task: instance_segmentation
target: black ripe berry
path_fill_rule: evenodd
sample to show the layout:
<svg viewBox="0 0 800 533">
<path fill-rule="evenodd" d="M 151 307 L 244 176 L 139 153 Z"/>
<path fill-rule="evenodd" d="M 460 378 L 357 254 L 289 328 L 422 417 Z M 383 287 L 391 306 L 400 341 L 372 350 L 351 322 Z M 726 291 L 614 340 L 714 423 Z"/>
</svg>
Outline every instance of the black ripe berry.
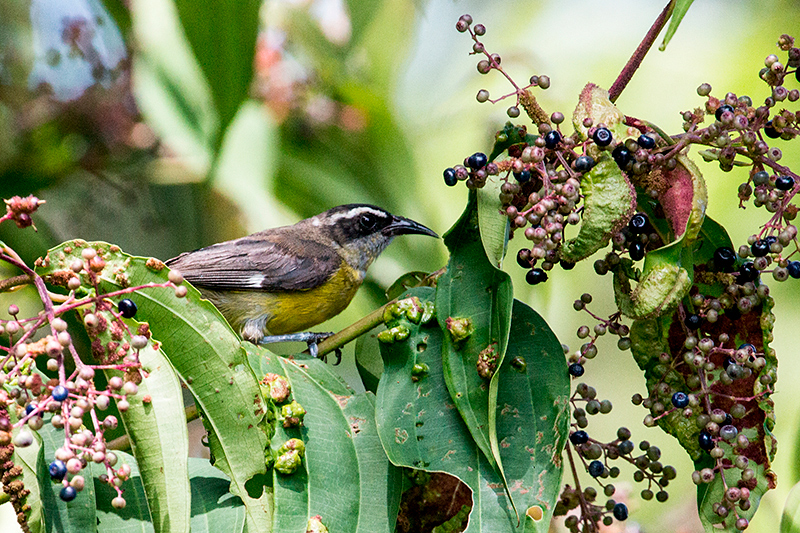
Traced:
<svg viewBox="0 0 800 533">
<path fill-rule="evenodd" d="M 556 130 L 551 130 L 544 136 L 545 144 L 546 148 L 550 149 L 554 149 L 558 144 L 561 140 L 561 134 Z"/>
<path fill-rule="evenodd" d="M 565 270 L 571 270 L 575 267 L 575 263 L 570 262 L 562 259 L 560 263 L 561 268 Z"/>
<path fill-rule="evenodd" d="M 646 215 L 642 213 L 636 213 L 630 220 L 628 226 L 629 230 L 635 235 L 638 235 L 644 232 L 648 222 Z"/>
<path fill-rule="evenodd" d="M 791 261 L 787 267 L 788 272 L 791 277 L 795 279 L 800 279 L 800 261 Z"/>
<path fill-rule="evenodd" d="M 64 486 L 60 491 L 60 497 L 62 501 L 67 502 L 74 500 L 77 495 L 77 491 L 74 487 L 70 486 Z"/>
<path fill-rule="evenodd" d="M 547 274 L 540 268 L 532 268 L 526 275 L 526 282 L 531 285 L 535 285 L 543 282 L 547 280 L 548 278 Z"/>
<path fill-rule="evenodd" d="M 602 462 L 598 460 L 593 460 L 588 466 L 588 473 L 593 477 L 597 477 L 601 476 L 604 470 L 604 466 Z"/>
<path fill-rule="evenodd" d="M 721 106 L 716 110 L 715 115 L 716 120 L 721 121 L 723 113 L 727 111 L 727 112 L 734 113 L 734 108 L 731 106 L 726 104 Z"/>
<path fill-rule="evenodd" d="M 630 150 L 628 150 L 622 142 L 616 146 L 612 152 L 612 157 L 619 167 L 623 170 L 630 164 L 633 159 L 633 155 Z"/>
<path fill-rule="evenodd" d="M 477 170 L 484 167 L 488 161 L 487 155 L 481 152 L 477 152 L 470 156 L 467 160 L 467 166 L 474 170 Z"/>
<path fill-rule="evenodd" d="M 623 503 L 619 502 L 614 505 L 613 510 L 613 517 L 619 521 L 623 521 L 627 519 L 628 515 L 628 511 L 627 506 Z"/>
<path fill-rule="evenodd" d="M 574 445 L 578 445 L 583 444 L 587 442 L 589 438 L 587 433 L 583 430 L 579 430 L 574 432 L 569 436 L 570 442 Z"/>
<path fill-rule="evenodd" d="M 644 258 L 645 252 L 645 245 L 640 242 L 635 242 L 629 247 L 629 252 L 630 258 L 634 261 L 638 261 Z"/>
<path fill-rule="evenodd" d="M 637 142 L 640 147 L 644 149 L 651 149 L 656 146 L 656 142 L 654 138 L 648 135 L 643 134 L 638 137 Z"/>
<path fill-rule="evenodd" d="M 720 247 L 715 250 L 713 257 L 714 266 L 719 271 L 726 272 L 730 272 L 736 261 L 736 254 L 732 248 L 728 247 Z"/>
<path fill-rule="evenodd" d="M 61 481 L 65 476 L 67 472 L 67 468 L 65 463 L 62 461 L 57 459 L 50 463 L 48 468 L 49 474 L 53 481 Z"/>
<path fill-rule="evenodd" d="M 519 172 L 514 172 L 514 176 L 516 180 L 520 183 L 525 183 L 531 180 L 531 174 L 529 170 L 526 169 Z"/>
<path fill-rule="evenodd" d="M 573 363 L 569 365 L 568 371 L 571 376 L 575 377 L 579 377 L 583 375 L 585 371 L 584 366 L 579 363 Z"/>
<path fill-rule="evenodd" d="M 699 315 L 695 314 L 690 314 L 685 317 L 684 323 L 688 329 L 692 330 L 696 330 L 700 327 L 702 323 L 702 319 Z"/>
<path fill-rule="evenodd" d="M 603 147 L 608 146 L 611 142 L 613 138 L 612 134 L 610 130 L 606 128 L 599 128 L 595 130 L 592 136 L 593 140 L 599 146 Z"/>
<path fill-rule="evenodd" d="M 764 128 L 764 132 L 767 136 L 768 137 L 774 139 L 779 138 L 781 134 L 773 127 L 772 121 L 768 121 Z"/>
<path fill-rule="evenodd" d="M 704 450 L 708 451 L 714 448 L 715 444 L 712 436 L 709 432 L 704 429 L 698 434 L 698 443 L 700 448 Z"/>
<path fill-rule="evenodd" d="M 132 300 L 128 299 L 122 299 L 118 304 L 118 309 L 121 315 L 125 318 L 132 318 L 136 315 L 137 311 L 137 306 Z"/>
<path fill-rule="evenodd" d="M 52 392 L 52 396 L 54 400 L 60 402 L 66 400 L 68 396 L 68 390 L 65 386 L 57 385 Z"/>
<path fill-rule="evenodd" d="M 782 191 L 787 191 L 793 188 L 795 183 L 793 177 L 781 175 L 776 178 L 775 183 L 775 188 Z"/>
<path fill-rule="evenodd" d="M 762 257 L 766 256 L 769 252 L 770 246 L 766 239 L 760 239 L 751 245 L 751 252 L 754 257 Z"/>
<path fill-rule="evenodd" d="M 451 186 L 455 186 L 458 180 L 457 181 L 456 171 L 452 168 L 448 168 L 444 170 L 443 175 L 446 185 Z"/>
<path fill-rule="evenodd" d="M 677 408 L 683 408 L 687 407 L 689 403 L 689 399 L 687 394 L 681 391 L 679 391 L 674 393 L 671 400 L 673 405 Z"/>
<path fill-rule="evenodd" d="M 748 282 L 754 281 L 759 277 L 759 272 L 754 266 L 753 262 L 745 262 L 739 269 L 739 274 L 737 278 L 737 283 L 742 285 Z"/>
<path fill-rule="evenodd" d="M 595 164 L 594 160 L 591 156 L 585 155 L 581 155 L 576 159 L 575 164 L 575 169 L 580 172 L 586 172 L 593 168 Z"/>
</svg>

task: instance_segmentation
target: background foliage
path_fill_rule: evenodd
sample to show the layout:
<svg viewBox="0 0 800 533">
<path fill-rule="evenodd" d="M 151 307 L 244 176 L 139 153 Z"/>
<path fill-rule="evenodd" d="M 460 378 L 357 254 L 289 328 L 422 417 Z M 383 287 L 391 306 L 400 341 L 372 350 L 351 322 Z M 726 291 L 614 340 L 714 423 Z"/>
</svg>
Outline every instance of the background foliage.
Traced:
<svg viewBox="0 0 800 533">
<path fill-rule="evenodd" d="M 612 8 L 586 0 L 564 7 L 558 2 L 431 2 L 352 0 L 341 6 L 319 1 L 305 5 L 277 2 L 106 1 L 107 23 L 91 45 L 101 53 L 89 62 L 97 80 L 65 80 L 45 44 L 55 31 L 31 12 L 52 9 L 56 2 L 3 0 L 0 16 L 0 192 L 4 197 L 34 193 L 50 202 L 37 219 L 39 233 L 0 231 L 0 237 L 30 261 L 58 242 L 75 237 L 113 242 L 129 253 L 167 258 L 202 245 L 306 217 L 337 204 L 362 201 L 375 203 L 444 232 L 466 203 L 463 190 L 445 189 L 440 170 L 459 162 L 463 155 L 488 148 L 492 133 L 506 120 L 502 109 L 474 103 L 479 87 L 500 94 L 503 80 L 477 76 L 466 40 L 452 29 L 457 16 L 467 11 L 488 26 L 487 42 L 503 53 L 505 69 L 522 79 L 533 73 L 550 75 L 554 85 L 541 97 L 546 108 L 569 114 L 585 81 L 608 86 L 660 8 L 660 3 L 619 2 Z M 680 111 L 701 104 L 694 90 L 703 81 L 722 91 L 758 94 L 763 89 L 755 74 L 780 34 L 800 27 L 800 3 L 788 0 L 728 2 L 721 0 L 696 2 L 665 52 L 650 55 L 618 103 L 631 115 L 646 118 L 670 131 L 680 130 Z M 513 272 L 518 297 L 542 314 L 562 342 L 574 345 L 579 316 L 571 310 L 571 300 L 588 290 L 598 302 L 611 298 L 611 290 L 596 279 L 587 260 L 567 276 L 556 276 L 526 293 L 520 272 Z M 446 262 L 444 245 L 400 238 L 371 270 L 369 280 L 349 310 L 321 328 L 333 331 L 366 313 L 381 301 L 383 289 L 405 270 L 434 270 Z M 750 530 L 772 531 L 789 490 L 800 477 L 797 465 L 800 390 L 788 379 L 779 380 L 775 398 L 781 452 L 774 464 L 780 487 L 766 496 Z M 633 361 L 601 343 L 601 357 L 588 367 L 588 377 L 615 405 L 615 415 L 591 426 L 623 419 L 632 427 L 645 413 L 629 404 L 630 392 L 618 383 L 644 384 Z M 687 474 L 692 465 L 672 440 L 654 430 L 651 436 L 680 471 L 668 504 L 644 506 L 637 518 L 671 529 L 684 522 L 694 504 Z M 736 208 L 735 190 L 741 178 L 704 165 L 712 216 L 728 228 L 734 242 L 742 242 L 763 221 Z M 779 310 L 774 347 L 781 356 L 781 376 L 800 373 L 799 359 L 791 356 L 800 308 L 797 287 L 788 282 L 773 287 Z M 29 86 L 34 71 L 58 93 L 77 96 L 61 103 Z M 60 9 L 99 9 L 98 2 L 60 1 Z M 254 12 L 261 14 L 259 28 L 241 26 Z M 786 152 L 784 163 L 797 167 L 800 154 Z M 615 427 L 593 430 L 611 435 Z"/>
</svg>

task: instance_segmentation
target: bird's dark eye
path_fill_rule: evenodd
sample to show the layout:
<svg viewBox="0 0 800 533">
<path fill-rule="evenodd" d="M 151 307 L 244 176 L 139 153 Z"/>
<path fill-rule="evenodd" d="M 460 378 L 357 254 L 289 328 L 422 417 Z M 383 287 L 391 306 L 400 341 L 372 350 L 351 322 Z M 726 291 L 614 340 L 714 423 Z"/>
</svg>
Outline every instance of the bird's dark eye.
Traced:
<svg viewBox="0 0 800 533">
<path fill-rule="evenodd" d="M 377 217 L 371 214 L 367 213 L 363 213 L 360 217 L 359 222 L 362 228 L 367 231 L 372 231 L 375 227 L 377 223 Z"/>
</svg>

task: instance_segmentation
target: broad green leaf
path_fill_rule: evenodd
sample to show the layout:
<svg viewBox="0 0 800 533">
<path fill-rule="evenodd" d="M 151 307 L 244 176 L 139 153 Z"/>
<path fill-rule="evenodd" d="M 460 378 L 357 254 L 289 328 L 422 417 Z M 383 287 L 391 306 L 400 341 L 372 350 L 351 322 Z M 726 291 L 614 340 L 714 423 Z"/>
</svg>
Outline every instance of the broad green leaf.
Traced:
<svg viewBox="0 0 800 533">
<path fill-rule="evenodd" d="M 443 360 L 445 381 L 452 398 L 478 446 L 492 466 L 502 472 L 496 438 L 495 418 L 497 395 L 497 374 L 489 372 L 489 380 L 479 374 L 477 365 L 482 352 L 492 357 L 496 369 L 501 366 L 508 342 L 513 296 L 513 287 L 509 276 L 489 262 L 480 239 L 476 195 L 471 193 L 469 204 L 457 223 L 445 236 L 445 243 L 452 253 L 446 272 L 438 279 L 436 297 L 436 315 L 442 331 L 448 332 L 448 320 L 469 320 L 475 332 L 462 340 L 455 340 L 451 334 L 445 334 L 443 341 Z"/>
<path fill-rule="evenodd" d="M 59 495 L 62 485 L 51 480 L 48 469 L 49 464 L 54 458 L 55 450 L 64 445 L 64 429 L 55 429 L 49 422 L 49 418 L 45 416 L 45 425 L 37 432 L 41 439 L 44 460 L 37 462 L 39 484 L 45 521 L 45 531 L 51 531 L 69 533 L 83 533 L 87 531 L 94 531 L 97 519 L 95 487 L 90 478 L 92 470 L 85 470 L 81 473 L 86 479 L 85 488 L 78 493 L 76 498 L 70 502 L 63 502 Z"/>
<path fill-rule="evenodd" d="M 111 503 L 118 493 L 108 485 L 99 481 L 98 477 L 105 472 L 104 465 L 91 464 L 89 471 L 91 474 L 96 495 L 97 515 L 97 533 L 155 533 L 151 518 L 139 469 L 134 457 L 127 453 L 120 451 L 115 451 L 120 460 L 131 467 L 131 477 L 123 483 L 124 497 L 127 505 L 122 509 L 115 509 Z M 92 484 L 87 477 L 87 487 Z"/>
<path fill-rule="evenodd" d="M 261 2 L 257 0 L 174 0 L 181 25 L 192 50 L 209 86 L 219 119 L 219 130 L 212 146 L 217 147 L 222 136 L 242 103 L 247 97 L 252 77 Z"/>
<path fill-rule="evenodd" d="M 513 310 L 508 350 L 500 372 L 499 394 L 497 404 L 498 419 L 497 426 L 498 438 L 502 438 L 500 449 L 505 474 L 522 516 L 529 507 L 538 506 L 544 515 L 537 522 L 525 515 L 525 531 L 548 532 L 554 508 L 559 496 L 563 468 L 562 453 L 569 431 L 569 404 L 570 384 L 561 344 L 543 318 L 526 304 L 515 299 Z"/>
<path fill-rule="evenodd" d="M 188 468 L 191 487 L 191 533 L 240 533 L 244 530 L 245 522 L 245 509 L 240 499 L 229 492 L 230 480 L 218 469 L 212 466 L 207 460 L 198 458 L 189 458 Z"/>
<path fill-rule="evenodd" d="M 49 490 L 47 484 L 43 487 L 38 476 L 41 464 L 45 464 L 44 448 L 41 444 L 41 438 L 35 438 L 33 443 L 26 448 L 15 447 L 12 459 L 13 463 L 22 467 L 22 481 L 26 490 L 30 491 L 26 503 L 32 507 L 26 519 L 31 533 L 41 533 L 45 531 L 45 516 L 43 490 Z"/>
<path fill-rule="evenodd" d="M 130 406 L 128 410 L 119 414 L 131 441 L 133 454 L 136 459 L 155 532 L 170 532 L 189 531 L 190 503 L 188 468 L 188 434 L 180 382 L 163 352 L 154 346 L 154 338 L 147 346 L 139 351 L 139 360 L 142 365 L 142 379 L 136 395 L 126 397 Z M 130 319 L 125 322 L 133 332 L 137 331 L 140 323 Z M 106 370 L 106 375 L 123 377 L 123 372 L 116 370 Z M 144 403 L 145 397 L 149 397 L 149 401 Z"/>
<path fill-rule="evenodd" d="M 505 124 L 503 129 L 498 131 L 495 135 L 495 142 L 492 150 L 488 157 L 489 161 L 493 161 L 512 146 L 517 145 L 533 145 L 538 135 L 528 134 L 526 126 L 513 125 L 510 121 Z"/>
<path fill-rule="evenodd" d="M 518 523 L 513 509 L 502 488 L 503 481 L 478 448 L 445 387 L 441 351 L 444 333 L 435 325 L 422 325 L 403 320 L 399 323 L 410 329 L 406 340 L 380 344 L 385 366 L 377 396 L 378 431 L 387 454 L 394 464 L 432 472 L 444 472 L 456 476 L 471 488 L 473 505 L 467 532 L 547 531 L 549 518 L 535 524 L 528 518 Z M 540 317 L 523 303 L 515 302 L 511 329 L 516 334 L 510 338 L 507 356 L 499 370 L 499 397 L 496 416 L 500 449 L 510 488 L 522 515 L 529 506 L 540 505 L 547 518 L 554 505 L 560 483 L 560 452 L 566 439 L 568 418 L 566 408 L 568 385 L 562 348 Z M 410 291 L 407 295 L 432 300 L 432 289 L 421 288 Z M 518 356 L 526 357 L 527 369 L 521 372 L 513 361 Z M 427 365 L 427 372 L 414 375 L 414 365 Z"/>
<path fill-rule="evenodd" d="M 302 438 L 306 447 L 302 466 L 289 476 L 274 471 L 275 531 L 304 531 L 310 517 L 321 515 L 323 524 L 331 531 L 374 533 L 393 531 L 398 510 L 401 481 L 400 470 L 390 464 L 378 438 L 375 420 L 374 397 L 370 394 L 356 394 L 326 364 L 314 359 L 292 361 L 255 347 L 248 349 L 250 363 L 260 375 L 271 372 L 286 376 L 291 385 L 291 398 L 302 405 L 306 412 L 301 428 L 284 428 L 278 423 L 271 447 L 276 451 L 288 438 Z"/>
<path fill-rule="evenodd" d="M 686 13 L 692 4 L 694 0 L 676 0 L 670 19 L 669 24 L 665 33 L 662 43 L 659 48 L 659 50 L 664 51 L 677 29 Z"/>
<path fill-rule="evenodd" d="M 263 531 L 269 531 L 271 520 L 270 488 L 262 483 L 266 467 L 263 461 L 252 460 L 256 457 L 263 457 L 268 439 L 261 426 L 265 415 L 257 379 L 248 365 L 239 340 L 216 309 L 187 284 L 188 294 L 185 298 L 177 299 L 170 288 L 142 288 L 130 296 L 140 308 L 136 319 L 149 322 L 152 335 L 161 342 L 163 352 L 194 396 L 209 434 L 209 442 L 216 465 L 231 478 L 231 491 L 243 500 L 247 509 L 248 526 Z M 104 243 L 88 243 L 76 240 L 65 243 L 49 251 L 37 270 L 42 275 L 67 271 L 69 265 L 87 247 L 94 248 L 107 264 L 99 274 L 102 290 L 111 291 L 126 287 L 166 283 L 168 270 L 159 260 L 128 256 L 115 247 Z M 83 272 L 84 287 L 90 287 Z"/>
<path fill-rule="evenodd" d="M 480 238 L 487 257 L 493 266 L 500 269 L 506 253 L 509 235 L 509 221 L 502 210 L 502 203 L 499 198 L 501 184 L 506 183 L 497 176 L 489 176 L 485 186 L 477 190 L 478 225 L 480 232 Z"/>
<path fill-rule="evenodd" d="M 800 533 L 800 482 L 797 482 L 789 493 L 782 514 L 780 526 L 780 533 Z"/>
</svg>

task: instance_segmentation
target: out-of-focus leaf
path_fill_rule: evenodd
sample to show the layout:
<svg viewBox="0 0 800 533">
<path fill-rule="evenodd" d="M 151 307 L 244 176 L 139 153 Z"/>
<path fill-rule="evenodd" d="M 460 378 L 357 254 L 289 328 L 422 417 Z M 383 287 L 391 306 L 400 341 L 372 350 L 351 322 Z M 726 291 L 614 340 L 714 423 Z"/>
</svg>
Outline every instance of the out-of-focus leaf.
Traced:
<svg viewBox="0 0 800 533">
<path fill-rule="evenodd" d="M 173 3 L 156 0 L 132 0 L 131 7 L 134 34 L 140 52 L 134 57 L 133 72 L 133 87 L 137 102 L 148 123 L 171 149 L 179 156 L 182 163 L 192 172 L 201 177 L 207 174 L 214 156 L 217 139 L 220 134 L 219 119 L 210 87 L 201 70 L 185 37 L 178 19 L 177 9 Z"/>
<path fill-rule="evenodd" d="M 158 287 L 139 290 L 131 297 L 139 307 L 137 319 L 149 321 L 151 334 L 162 343 L 162 350 L 194 396 L 209 434 L 209 442 L 216 465 L 231 478 L 231 491 L 243 500 L 247 509 L 248 526 L 268 532 L 272 513 L 269 487 L 260 482 L 266 470 L 265 461 L 253 459 L 264 456 L 267 438 L 261 426 L 265 413 L 258 382 L 247 363 L 239 340 L 216 309 L 187 283 L 188 295 L 184 298 L 176 298 L 172 290 Z M 124 287 L 166 283 L 168 270 L 159 260 L 128 256 L 115 247 L 104 243 L 87 243 L 83 241 L 70 241 L 51 250 L 38 267 L 38 272 L 43 275 L 66 271 L 73 260 L 80 258 L 83 248 L 92 247 L 107 263 L 99 275 L 102 290 L 110 291 Z M 84 287 L 92 288 L 83 273 Z"/>
<path fill-rule="evenodd" d="M 396 280 L 385 292 L 387 300 L 395 299 L 411 288 L 419 285 L 422 280 L 429 274 L 427 272 L 413 271 L 405 274 Z"/>
<path fill-rule="evenodd" d="M 480 239 L 476 193 L 472 193 L 467 207 L 459 220 L 443 239 L 452 253 L 446 272 L 437 280 L 436 312 L 439 325 L 445 333 L 443 341 L 443 361 L 445 382 L 452 398 L 477 444 L 492 466 L 502 472 L 496 438 L 495 416 L 497 396 L 497 373 L 490 369 L 482 377 L 479 371 L 480 359 L 490 359 L 494 369 L 501 367 L 508 340 L 514 289 L 508 275 L 489 262 Z M 454 321 L 468 321 L 474 330 L 470 335 L 460 339 L 447 332 L 453 328 Z"/>
<path fill-rule="evenodd" d="M 670 19 L 670 21 L 664 36 L 662 43 L 658 49 L 662 51 L 665 50 L 669 42 L 674 35 L 684 16 L 692 4 L 694 0 L 676 0 Z"/>
<path fill-rule="evenodd" d="M 271 445 L 275 451 L 289 438 L 302 438 L 306 447 L 302 466 L 290 475 L 274 472 L 275 531 L 303 531 L 311 517 L 320 515 L 325 526 L 332 531 L 373 533 L 393 531 L 397 513 L 401 482 L 400 470 L 390 464 L 380 444 L 375 423 L 374 397 L 370 394 L 356 394 L 320 360 L 293 361 L 276 356 L 259 347 L 247 347 L 252 367 L 260 374 L 271 372 L 286 376 L 291 385 L 292 399 L 302 405 L 306 412 L 301 428 L 285 428 L 278 424 Z"/>
<path fill-rule="evenodd" d="M 209 86 L 219 119 L 219 130 L 212 146 L 218 146 L 221 138 L 242 103 L 247 97 L 252 75 L 259 20 L 258 14 L 262 3 L 257 0 L 174 0 L 183 30 Z"/>
<path fill-rule="evenodd" d="M 800 482 L 797 482 L 789 493 L 782 514 L 780 526 L 780 533 L 800 533 Z"/>
</svg>

